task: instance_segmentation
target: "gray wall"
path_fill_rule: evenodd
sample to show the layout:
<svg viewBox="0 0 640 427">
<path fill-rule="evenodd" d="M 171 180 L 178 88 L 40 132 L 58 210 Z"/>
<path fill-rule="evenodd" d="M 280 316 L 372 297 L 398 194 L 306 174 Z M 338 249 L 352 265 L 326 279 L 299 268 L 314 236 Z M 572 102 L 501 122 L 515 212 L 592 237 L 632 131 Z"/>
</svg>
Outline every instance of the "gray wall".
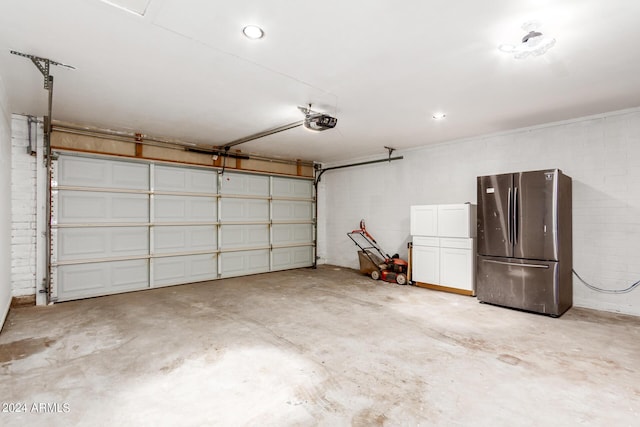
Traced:
<svg viewBox="0 0 640 427">
<path fill-rule="evenodd" d="M 344 233 L 357 227 L 360 219 L 365 217 L 368 229 L 388 253 L 399 252 L 404 258 L 407 254 L 406 244 L 409 240 L 409 206 L 417 204 L 476 202 L 476 176 L 525 170 L 559 168 L 573 178 L 573 225 L 574 269 L 586 280 L 601 287 L 611 289 L 623 288 L 640 279 L 640 145 L 640 108 L 596 116 L 446 143 L 402 152 L 406 159 L 400 161 L 326 172 L 319 190 L 319 253 L 322 262 L 356 268 L 358 264 L 355 247 Z M 628 294 L 608 295 L 591 291 L 574 278 L 574 305 L 630 314 L 640 315 L 640 288 Z M 381 158 L 387 154 L 381 149 Z"/>
<path fill-rule="evenodd" d="M 11 299 L 11 182 L 11 141 L 10 126 L 11 118 L 3 80 L 0 75 L 0 328 L 2 325 L 7 315 Z"/>
</svg>

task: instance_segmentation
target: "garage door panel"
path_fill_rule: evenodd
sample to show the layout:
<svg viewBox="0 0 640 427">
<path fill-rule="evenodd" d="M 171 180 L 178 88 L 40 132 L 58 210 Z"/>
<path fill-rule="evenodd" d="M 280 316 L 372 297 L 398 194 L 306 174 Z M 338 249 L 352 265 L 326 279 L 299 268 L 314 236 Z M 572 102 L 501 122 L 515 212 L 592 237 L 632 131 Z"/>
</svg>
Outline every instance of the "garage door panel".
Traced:
<svg viewBox="0 0 640 427">
<path fill-rule="evenodd" d="M 148 260 L 132 260 L 57 266 L 57 273 L 59 292 L 60 301 L 99 295 L 104 295 L 121 292 L 148 288 Z"/>
<path fill-rule="evenodd" d="M 58 185 L 63 186 L 76 186 L 106 188 L 131 189 L 147 190 L 149 185 L 149 165 L 136 163 L 98 159 L 91 159 L 79 157 L 60 157 L 58 171 Z"/>
<path fill-rule="evenodd" d="M 313 185 L 311 180 L 226 171 L 220 182 L 218 171 L 204 168 L 85 157 L 60 153 L 55 169 L 58 186 L 54 194 L 54 244 L 52 257 L 54 264 L 55 284 L 59 301 L 200 281 L 313 265 L 313 218 L 314 212 Z M 87 187 L 88 192 L 68 187 Z M 120 261 L 104 261 L 109 259 L 124 259 Z"/>
<path fill-rule="evenodd" d="M 107 289 L 107 272 L 103 264 L 87 264 L 83 265 L 76 265 L 60 266 L 57 268 L 60 290 L 65 296 L 74 293 L 89 291 L 102 290 Z"/>
<path fill-rule="evenodd" d="M 197 221 L 216 221 L 217 202 L 215 198 L 198 198 L 191 202 L 190 220 Z"/>
<path fill-rule="evenodd" d="M 274 246 L 275 245 L 296 244 L 303 243 L 311 243 L 313 240 L 313 228 L 312 224 L 273 224 L 272 236 Z"/>
<path fill-rule="evenodd" d="M 267 246 L 269 243 L 269 230 L 267 225 L 223 225 L 221 228 L 221 248 L 226 249 L 248 247 L 252 247 Z"/>
<path fill-rule="evenodd" d="M 140 194 L 108 193 L 102 193 L 78 191 L 60 191 L 58 197 L 58 224 L 68 224 L 88 222 L 93 223 L 148 222 L 148 195 Z"/>
<path fill-rule="evenodd" d="M 188 283 L 207 280 L 212 280 L 217 278 L 217 260 L 215 254 L 203 254 L 197 255 L 176 256 L 164 258 L 156 258 L 153 260 L 154 282 L 154 286 L 164 286 Z"/>
<path fill-rule="evenodd" d="M 232 199 L 228 198 L 222 200 L 221 207 L 221 221 L 269 221 L 269 200 L 249 199 Z"/>
<path fill-rule="evenodd" d="M 186 250 L 187 244 L 187 235 L 181 226 L 171 227 L 156 226 L 154 229 L 154 247 L 153 249 L 154 253 L 171 253 Z"/>
<path fill-rule="evenodd" d="M 187 186 L 186 170 L 179 168 L 159 166 L 155 166 L 154 173 L 154 190 L 159 191 L 184 191 Z"/>
<path fill-rule="evenodd" d="M 113 254 L 117 256 L 130 255 L 137 255 L 148 254 L 149 250 L 149 231 L 148 227 L 128 227 L 124 228 L 113 228 L 111 231 L 111 250 Z"/>
<path fill-rule="evenodd" d="M 159 166 L 155 166 L 155 185 L 154 189 L 157 191 L 171 191 L 210 194 L 215 194 L 217 191 L 217 172 L 213 171 L 186 168 L 182 167 Z"/>
<path fill-rule="evenodd" d="M 92 159 L 68 157 L 61 157 L 59 162 L 58 185 L 77 186 L 75 185 L 102 187 L 109 181 L 109 172 L 107 163 L 104 161 Z"/>
<path fill-rule="evenodd" d="M 111 169 L 112 173 L 111 181 L 109 184 L 116 188 L 129 189 L 148 190 L 149 186 L 149 165 L 122 162 L 124 163 L 114 163 Z"/>
<path fill-rule="evenodd" d="M 101 227 L 99 228 L 62 228 L 57 231 L 58 241 L 57 257 L 59 261 L 80 260 L 95 258 L 104 258 L 143 255 L 147 254 L 149 249 L 148 227 Z"/>
<path fill-rule="evenodd" d="M 308 267 L 313 265 L 313 248 L 309 246 L 307 247 L 277 248 L 273 249 L 272 260 L 272 270 L 280 270 L 294 268 Z"/>
<path fill-rule="evenodd" d="M 247 244 L 252 246 L 269 245 L 269 234 L 267 226 L 245 226 L 247 237 Z"/>
<path fill-rule="evenodd" d="M 57 254 L 58 260 L 64 261 L 78 259 L 98 258 L 108 252 L 108 237 L 105 230 L 87 229 L 62 229 L 57 232 L 58 240 L 58 247 Z"/>
<path fill-rule="evenodd" d="M 204 280 L 209 280 L 217 278 L 217 260 L 215 255 L 200 255 L 191 257 L 191 277 L 193 281 Z"/>
<path fill-rule="evenodd" d="M 273 220 L 311 220 L 313 213 L 313 205 L 311 202 L 295 201 L 288 201 L 274 200 L 272 203 L 272 216 Z"/>
<path fill-rule="evenodd" d="M 182 259 L 182 257 L 168 257 L 166 258 L 157 258 L 153 260 L 153 273 L 154 281 L 153 286 L 158 286 L 170 284 L 180 283 L 186 275 L 186 260 Z"/>
<path fill-rule="evenodd" d="M 187 206 L 188 202 L 186 198 L 175 196 L 161 196 L 159 195 L 154 198 L 154 220 L 167 220 L 182 221 L 186 220 L 188 207 Z"/>
<path fill-rule="evenodd" d="M 148 260 L 138 260 L 128 261 L 121 263 L 112 263 L 115 264 L 111 268 L 112 279 L 111 284 L 114 289 L 128 288 L 147 288 L 149 279 L 148 274 Z"/>
<path fill-rule="evenodd" d="M 64 191 L 59 193 L 58 197 L 60 213 L 58 223 L 70 223 L 83 221 L 100 220 L 104 222 L 110 217 L 108 206 L 110 202 L 108 199 L 109 195 L 107 194 L 77 192 L 71 191 Z"/>
<path fill-rule="evenodd" d="M 214 222 L 216 219 L 217 203 L 215 198 L 192 196 L 156 195 L 154 199 L 154 216 L 156 221 L 161 222 Z"/>
<path fill-rule="evenodd" d="M 221 248 L 230 248 L 243 246 L 243 237 L 242 226 L 232 226 L 229 225 L 221 227 Z"/>
<path fill-rule="evenodd" d="M 217 250 L 217 231 L 216 226 L 158 226 L 154 227 L 154 253 L 162 254 L 163 253 L 173 253 L 212 250 Z"/>
<path fill-rule="evenodd" d="M 239 276 L 249 274 L 260 273 L 269 271 L 269 251 L 266 249 L 260 250 L 236 252 L 221 253 L 221 261 L 222 269 L 221 273 L 223 277 Z"/>
<path fill-rule="evenodd" d="M 114 221 L 125 222 L 137 220 L 141 220 L 148 221 L 148 208 L 149 204 L 147 196 L 137 195 L 114 195 L 111 200 L 112 202 L 111 208 Z"/>
<path fill-rule="evenodd" d="M 194 250 L 202 250 L 217 249 L 217 230 L 215 226 L 203 226 L 201 227 L 190 227 L 187 231 L 190 243 L 191 243 L 190 248 Z"/>
<path fill-rule="evenodd" d="M 269 196 L 269 177 L 267 176 L 232 173 L 225 173 L 222 180 L 221 189 L 221 194 L 261 196 Z"/>
<path fill-rule="evenodd" d="M 286 178 L 280 177 L 273 177 L 273 189 L 272 195 L 276 197 L 306 198 L 312 198 L 313 192 L 313 186 L 312 181 L 308 180 Z"/>
</svg>

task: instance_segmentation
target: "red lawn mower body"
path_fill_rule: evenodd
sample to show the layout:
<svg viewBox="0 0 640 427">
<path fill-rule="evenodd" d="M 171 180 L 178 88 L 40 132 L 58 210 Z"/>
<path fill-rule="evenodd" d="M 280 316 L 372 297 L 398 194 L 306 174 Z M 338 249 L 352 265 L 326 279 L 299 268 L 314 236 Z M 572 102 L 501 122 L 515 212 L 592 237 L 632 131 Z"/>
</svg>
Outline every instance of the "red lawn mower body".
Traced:
<svg viewBox="0 0 640 427">
<path fill-rule="evenodd" d="M 391 256 L 385 253 L 379 246 L 374 238 L 367 232 L 364 220 L 360 221 L 360 228 L 352 231 L 347 234 L 360 250 L 359 252 L 360 270 L 363 274 L 368 274 L 375 280 L 380 279 L 387 282 L 403 285 L 407 284 L 407 275 L 408 265 L 407 261 L 400 259 L 398 254 Z"/>
</svg>

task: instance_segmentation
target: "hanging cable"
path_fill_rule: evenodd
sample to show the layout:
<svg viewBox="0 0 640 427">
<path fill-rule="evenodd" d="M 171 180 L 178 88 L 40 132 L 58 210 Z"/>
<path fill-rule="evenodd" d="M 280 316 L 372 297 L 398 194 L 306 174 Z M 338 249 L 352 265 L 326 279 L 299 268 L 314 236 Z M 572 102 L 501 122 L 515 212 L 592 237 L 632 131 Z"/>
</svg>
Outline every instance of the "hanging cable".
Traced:
<svg viewBox="0 0 640 427">
<path fill-rule="evenodd" d="M 223 165 L 221 173 L 222 177 L 224 175 L 226 164 L 226 159 L 228 156 L 228 152 L 230 148 L 229 146 L 225 146 L 224 148 L 223 161 Z"/>
<path fill-rule="evenodd" d="M 594 286 L 588 283 L 584 280 L 581 277 L 576 271 L 572 269 L 573 274 L 588 288 L 594 291 L 607 294 L 619 294 L 628 293 L 635 289 L 636 287 L 640 286 L 640 279 L 625 289 L 621 289 L 613 290 L 605 289 Z"/>
</svg>

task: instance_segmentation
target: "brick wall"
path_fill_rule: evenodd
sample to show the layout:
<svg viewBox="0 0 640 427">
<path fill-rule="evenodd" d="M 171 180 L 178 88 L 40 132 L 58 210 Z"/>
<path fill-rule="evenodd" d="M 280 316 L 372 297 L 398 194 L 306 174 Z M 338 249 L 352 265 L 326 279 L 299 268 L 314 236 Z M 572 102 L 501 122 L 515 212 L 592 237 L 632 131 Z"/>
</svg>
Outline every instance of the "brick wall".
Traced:
<svg viewBox="0 0 640 427">
<path fill-rule="evenodd" d="M 28 125 L 26 116 L 12 115 L 11 155 L 12 161 L 11 170 L 12 223 L 11 230 L 11 270 L 12 296 L 18 296 L 35 295 L 36 251 L 36 157 L 27 153 L 28 141 Z"/>
<path fill-rule="evenodd" d="M 8 109 L 8 103 L 2 78 L 0 75 L 0 329 L 1 329 L 8 311 L 11 298 L 11 209 L 11 118 Z"/>
<path fill-rule="evenodd" d="M 591 117 L 453 142 L 404 151 L 404 160 L 329 172 L 322 176 L 326 198 L 320 198 L 321 243 L 318 254 L 329 263 L 356 268 L 358 264 L 355 247 L 344 234 L 357 226 L 360 219 L 365 217 L 369 230 L 388 253 L 398 252 L 405 258 L 409 239 L 409 206 L 417 204 L 476 202 L 476 176 L 527 170 L 558 168 L 573 178 L 573 262 L 575 270 L 587 281 L 604 288 L 613 289 L 623 288 L 640 279 L 640 161 L 640 108 Z M 591 291 L 574 279 L 574 305 L 640 315 L 640 288 L 628 294 L 610 295 Z M 387 154 L 381 152 L 379 159 Z"/>
</svg>

